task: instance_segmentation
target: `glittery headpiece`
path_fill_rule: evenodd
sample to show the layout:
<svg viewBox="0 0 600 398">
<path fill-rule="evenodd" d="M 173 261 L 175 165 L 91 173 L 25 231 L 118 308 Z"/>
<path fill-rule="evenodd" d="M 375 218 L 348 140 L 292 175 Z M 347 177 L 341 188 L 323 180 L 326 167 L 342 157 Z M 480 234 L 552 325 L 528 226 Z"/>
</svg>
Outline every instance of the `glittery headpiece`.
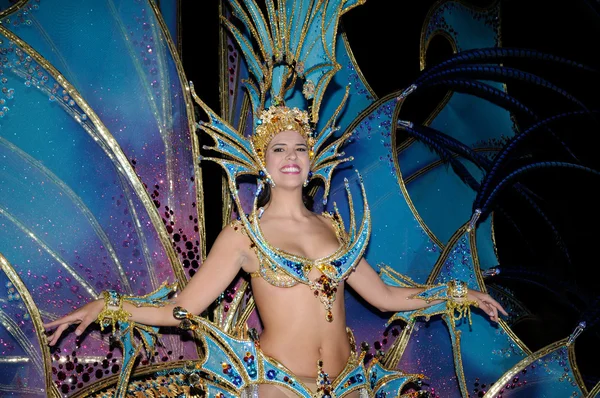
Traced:
<svg viewBox="0 0 600 398">
<path fill-rule="evenodd" d="M 274 105 L 260 113 L 257 126 L 251 139 L 258 156 L 264 161 L 266 150 L 270 141 L 279 133 L 283 131 L 290 130 L 296 131 L 304 137 L 311 152 L 311 159 L 314 154 L 311 149 L 314 144 L 313 131 L 309 121 L 308 113 L 297 108 L 289 108 L 286 106 L 276 106 Z"/>
<path fill-rule="evenodd" d="M 340 15 L 365 0 L 324 0 L 320 1 L 266 0 L 267 14 L 266 18 L 254 0 L 228 0 L 232 13 L 244 25 L 242 30 L 223 17 L 223 22 L 237 42 L 246 62 L 250 77 L 243 82 L 252 106 L 254 133 L 251 138 L 246 138 L 214 113 L 192 92 L 196 101 L 208 114 L 211 121 L 198 125 L 215 140 L 216 146 L 204 147 L 226 155 L 221 158 L 203 158 L 219 163 L 226 171 L 230 187 L 235 194 L 237 177 L 246 174 L 256 175 L 274 186 L 264 163 L 265 149 L 272 138 L 278 133 L 285 130 L 296 130 L 304 136 L 310 149 L 312 178 L 318 178 L 324 182 L 325 190 L 323 197 L 327 201 L 332 171 L 340 163 L 352 158 L 342 158 L 338 150 L 351 133 L 346 133 L 335 139 L 332 134 L 338 129 L 334 124 L 348 96 L 348 88 L 338 108 L 318 134 L 314 129 L 319 119 L 319 109 L 329 83 L 336 72 L 341 69 L 335 58 L 335 41 Z"/>
</svg>

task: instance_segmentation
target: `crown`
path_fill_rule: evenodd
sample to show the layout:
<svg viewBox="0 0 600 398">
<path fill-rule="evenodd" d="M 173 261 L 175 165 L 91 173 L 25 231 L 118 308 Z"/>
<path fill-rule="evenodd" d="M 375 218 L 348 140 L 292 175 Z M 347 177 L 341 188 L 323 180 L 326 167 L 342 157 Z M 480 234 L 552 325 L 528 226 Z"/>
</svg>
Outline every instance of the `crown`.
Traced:
<svg viewBox="0 0 600 398">
<path fill-rule="evenodd" d="M 312 160 L 314 142 L 313 129 L 309 121 L 309 116 L 307 112 L 298 108 L 291 108 L 281 105 L 276 105 L 261 111 L 258 117 L 257 126 L 254 133 L 251 138 L 257 155 L 264 161 L 267 147 L 270 141 L 280 132 L 289 130 L 296 131 L 302 135 L 305 139 L 309 148 L 309 155 Z"/>
<path fill-rule="evenodd" d="M 228 177 L 228 183 L 238 207 L 242 208 L 238 195 L 237 177 L 244 175 L 254 175 L 274 186 L 265 164 L 266 149 L 275 135 L 286 130 L 298 131 L 306 140 L 310 162 L 310 177 L 324 182 L 323 204 L 326 204 L 333 170 L 341 163 L 352 160 L 339 150 L 352 133 L 352 129 L 338 136 L 334 135 L 338 128 L 335 124 L 349 98 L 350 83 L 346 88 L 338 107 L 334 109 L 331 101 L 322 115 L 320 109 L 327 89 L 333 77 L 342 67 L 336 61 L 335 39 L 341 15 L 365 0 L 323 1 L 310 1 L 299 8 L 284 0 L 268 1 L 266 17 L 255 0 L 228 0 L 234 15 L 241 25 L 236 25 L 223 15 L 222 21 L 237 43 L 245 61 L 249 77 L 242 80 L 251 106 L 254 133 L 248 137 L 223 120 L 199 99 L 190 84 L 193 98 L 206 112 L 211 122 L 198 125 L 214 139 L 215 145 L 207 148 L 220 153 L 222 157 L 201 157 L 221 164 Z M 317 124 L 327 114 L 327 121 L 321 124 L 317 133 Z M 332 89 L 337 92 L 341 87 L 336 86 Z"/>
</svg>

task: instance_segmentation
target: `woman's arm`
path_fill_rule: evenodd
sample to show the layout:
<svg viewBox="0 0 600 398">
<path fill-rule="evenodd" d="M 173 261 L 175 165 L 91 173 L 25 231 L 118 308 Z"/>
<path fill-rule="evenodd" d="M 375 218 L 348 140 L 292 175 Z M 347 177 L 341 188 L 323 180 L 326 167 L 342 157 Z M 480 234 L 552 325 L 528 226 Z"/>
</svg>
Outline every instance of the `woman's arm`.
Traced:
<svg viewBox="0 0 600 398">
<path fill-rule="evenodd" d="M 131 314 L 130 321 L 153 326 L 176 326 L 181 322 L 173 317 L 173 310 L 176 306 L 183 307 L 191 313 L 199 314 L 207 308 L 227 287 L 235 277 L 248 257 L 249 251 L 249 239 L 244 235 L 235 231 L 232 227 L 228 226 L 222 230 L 212 247 L 209 254 L 197 272 L 190 280 L 186 287 L 163 307 L 137 307 L 127 302 L 123 303 L 123 309 Z M 104 300 L 100 299 L 87 304 L 64 317 L 44 325 L 46 329 L 57 328 L 47 339 L 49 345 L 53 345 L 57 342 L 64 330 L 72 324 L 79 324 L 75 332 L 78 336 L 86 329 L 88 325 L 95 321 L 104 307 Z"/>
<path fill-rule="evenodd" d="M 439 300 L 435 300 L 428 303 L 421 299 L 410 297 L 423 291 L 423 288 L 417 288 L 397 287 L 385 284 L 363 257 L 356 269 L 347 280 L 347 283 L 363 298 L 373 306 L 384 312 L 389 312 L 410 311 L 430 306 L 439 303 Z M 497 302 L 489 295 L 478 291 L 469 289 L 466 300 L 476 302 L 480 308 L 486 312 L 494 322 L 498 322 L 498 311 L 505 315 L 508 315 L 501 305 Z"/>
</svg>

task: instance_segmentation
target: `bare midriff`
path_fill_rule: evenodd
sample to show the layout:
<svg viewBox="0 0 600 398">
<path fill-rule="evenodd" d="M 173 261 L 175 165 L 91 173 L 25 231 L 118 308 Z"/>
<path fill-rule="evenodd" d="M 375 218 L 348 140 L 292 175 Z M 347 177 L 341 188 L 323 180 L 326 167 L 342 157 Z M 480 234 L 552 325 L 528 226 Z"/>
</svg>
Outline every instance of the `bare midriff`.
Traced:
<svg viewBox="0 0 600 398">
<path fill-rule="evenodd" d="M 252 287 L 255 300 L 263 326 L 263 330 L 260 336 L 260 345 L 263 352 L 281 363 L 297 376 L 317 378 L 317 360 L 323 360 L 323 370 L 333 379 L 343 370 L 351 353 L 350 346 L 346 330 L 344 303 L 344 284 L 340 283 L 332 310 L 333 318 L 332 322 L 326 321 L 326 311 L 323 305 L 315 295 L 308 285 L 302 284 L 286 288 L 272 286 L 260 278 L 252 278 Z"/>
</svg>

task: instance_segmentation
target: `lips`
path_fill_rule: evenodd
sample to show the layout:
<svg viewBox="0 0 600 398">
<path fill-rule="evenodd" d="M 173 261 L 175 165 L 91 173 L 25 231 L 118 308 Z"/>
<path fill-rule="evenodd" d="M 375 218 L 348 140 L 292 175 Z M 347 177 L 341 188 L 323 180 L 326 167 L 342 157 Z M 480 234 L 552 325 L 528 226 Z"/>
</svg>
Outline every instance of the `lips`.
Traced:
<svg viewBox="0 0 600 398">
<path fill-rule="evenodd" d="M 296 165 L 287 165 L 281 168 L 280 167 L 280 172 L 284 174 L 299 174 L 300 172 L 300 167 Z"/>
</svg>

